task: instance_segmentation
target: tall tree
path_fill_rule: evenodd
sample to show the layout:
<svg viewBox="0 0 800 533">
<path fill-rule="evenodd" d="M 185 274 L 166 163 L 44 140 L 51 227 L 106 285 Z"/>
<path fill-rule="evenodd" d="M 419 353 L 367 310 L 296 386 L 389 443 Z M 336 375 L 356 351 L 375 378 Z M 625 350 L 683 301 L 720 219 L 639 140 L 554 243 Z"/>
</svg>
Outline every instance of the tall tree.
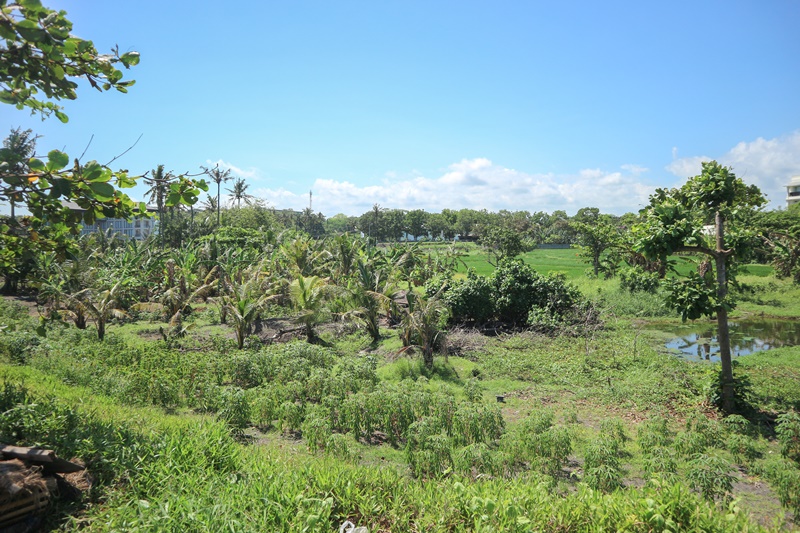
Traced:
<svg viewBox="0 0 800 533">
<path fill-rule="evenodd" d="M 230 169 L 221 170 L 217 164 L 216 166 L 210 169 L 203 167 L 204 171 L 217 186 L 216 208 L 217 214 L 217 225 L 219 226 L 221 222 L 221 217 L 220 213 L 221 205 L 221 200 L 220 196 L 221 190 L 221 184 L 233 179 L 230 173 Z"/>
<path fill-rule="evenodd" d="M 30 129 L 24 130 L 20 128 L 12 129 L 8 137 L 4 139 L 2 149 L 0 149 L 0 168 L 4 172 L 22 174 L 26 173 L 28 160 L 34 155 L 37 138 Z M 12 219 L 15 218 L 15 204 L 22 199 L 11 193 L 6 199 L 0 191 L 0 199 L 4 199 L 8 201 L 10 205 L 10 214 Z"/>
<path fill-rule="evenodd" d="M 735 273 L 736 260 L 747 256 L 754 242 L 755 232 L 745 224 L 741 224 L 742 214 L 766 204 L 764 196 L 756 186 L 747 185 L 728 168 L 712 161 L 703 163 L 701 174 L 691 178 L 679 189 L 658 189 L 650 198 L 650 204 L 642 212 L 642 222 L 633 228 L 637 248 L 649 259 L 666 263 L 668 256 L 677 252 L 687 252 L 706 256 L 709 260 L 701 263 L 697 272 L 693 272 L 685 279 L 671 283 L 671 301 L 681 312 L 684 320 L 717 314 L 721 367 L 722 408 L 727 414 L 735 410 L 734 382 L 731 359 L 728 314 L 735 304 L 728 296 L 728 285 Z M 703 229 L 713 224 L 713 239 Z"/>
<path fill-rule="evenodd" d="M 235 203 L 237 208 L 241 208 L 241 203 L 243 199 L 248 206 L 254 197 L 254 196 L 247 193 L 247 189 L 249 188 L 249 184 L 245 183 L 244 178 L 236 178 L 233 187 L 230 189 L 226 189 L 231 195 L 231 203 Z"/>
</svg>

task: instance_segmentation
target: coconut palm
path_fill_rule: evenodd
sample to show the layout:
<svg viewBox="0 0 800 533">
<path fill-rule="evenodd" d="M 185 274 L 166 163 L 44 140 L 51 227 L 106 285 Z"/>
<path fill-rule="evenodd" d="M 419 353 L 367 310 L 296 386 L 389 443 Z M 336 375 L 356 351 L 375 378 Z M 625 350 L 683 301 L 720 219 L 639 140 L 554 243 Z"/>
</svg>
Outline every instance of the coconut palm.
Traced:
<svg viewBox="0 0 800 533">
<path fill-rule="evenodd" d="M 220 194 L 221 184 L 230 180 L 233 179 L 230 175 L 230 169 L 221 170 L 217 164 L 214 168 L 210 169 L 202 167 L 213 182 L 217 184 L 216 210 L 217 212 L 217 224 L 219 227 L 221 219 L 220 208 L 221 204 L 220 199 Z"/>
<path fill-rule="evenodd" d="M 444 333 L 442 325 L 446 318 L 447 308 L 437 295 L 427 299 L 409 290 L 407 294 L 408 308 L 402 319 L 401 339 L 404 347 L 401 351 L 405 351 L 411 348 L 417 348 L 421 350 L 426 368 L 431 369 L 433 365 L 433 354 L 435 349 L 443 344 L 444 338 Z"/>
<path fill-rule="evenodd" d="M 381 338 L 379 326 L 381 317 L 387 313 L 392 303 L 392 295 L 396 287 L 388 275 L 382 269 L 375 269 L 373 264 L 358 261 L 356 267 L 356 275 L 348 282 L 347 291 L 353 309 L 345 314 L 345 318 L 354 320 L 356 324 L 366 330 L 375 343 L 379 342 Z"/>
<path fill-rule="evenodd" d="M 324 319 L 324 306 L 331 289 L 324 279 L 314 276 L 306 277 L 300 276 L 290 284 L 290 292 L 295 308 L 301 313 L 296 317 L 296 321 L 304 325 L 308 343 L 316 342 L 317 336 L 314 327 Z"/>
<path fill-rule="evenodd" d="M 251 333 L 253 325 L 261 312 L 269 303 L 279 297 L 279 295 L 270 294 L 264 290 L 264 285 L 257 276 L 242 276 L 246 281 L 230 280 L 225 286 L 224 292 L 218 299 L 220 305 L 232 320 L 238 348 L 242 350 L 246 336 Z"/>
<path fill-rule="evenodd" d="M 237 178 L 234 182 L 232 189 L 226 189 L 231 195 L 231 204 L 236 204 L 237 209 L 241 207 L 241 201 L 244 200 L 246 204 L 250 204 L 255 197 L 246 192 L 249 187 L 242 178 Z"/>
</svg>

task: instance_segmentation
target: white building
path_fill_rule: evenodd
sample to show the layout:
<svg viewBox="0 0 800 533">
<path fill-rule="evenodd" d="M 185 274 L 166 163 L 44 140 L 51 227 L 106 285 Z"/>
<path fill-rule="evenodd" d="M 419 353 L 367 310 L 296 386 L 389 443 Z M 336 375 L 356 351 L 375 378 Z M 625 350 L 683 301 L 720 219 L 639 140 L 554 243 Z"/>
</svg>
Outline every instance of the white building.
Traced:
<svg viewBox="0 0 800 533">
<path fill-rule="evenodd" d="M 788 185 L 786 185 L 787 191 L 786 204 L 787 202 L 787 208 L 792 205 L 796 203 L 800 202 L 800 176 L 794 176 Z"/>
<path fill-rule="evenodd" d="M 98 232 L 106 232 L 110 230 L 117 234 L 139 241 L 147 239 L 150 235 L 154 235 L 158 233 L 158 219 L 154 217 L 134 217 L 129 220 L 118 218 L 110 218 L 96 219 L 96 223 L 89 225 L 83 224 L 81 228 L 81 236 L 88 235 Z M 66 207 L 74 211 L 83 211 L 82 208 L 73 202 L 62 202 Z M 155 210 L 148 208 L 148 211 L 154 212 Z"/>
</svg>

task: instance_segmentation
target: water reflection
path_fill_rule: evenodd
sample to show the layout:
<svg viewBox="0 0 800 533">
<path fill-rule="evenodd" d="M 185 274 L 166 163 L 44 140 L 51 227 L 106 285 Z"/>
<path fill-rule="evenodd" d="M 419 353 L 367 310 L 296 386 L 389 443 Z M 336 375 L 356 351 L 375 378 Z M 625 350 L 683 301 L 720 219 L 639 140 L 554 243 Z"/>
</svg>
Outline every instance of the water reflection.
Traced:
<svg viewBox="0 0 800 533">
<path fill-rule="evenodd" d="M 800 322 L 784 320 L 745 320 L 729 322 L 731 341 L 731 356 L 741 356 L 778 347 L 800 345 Z M 683 325 L 672 331 L 677 337 L 667 342 L 666 347 L 678 351 L 682 357 L 694 360 L 719 361 L 719 346 L 716 334 L 716 324 L 704 324 L 702 325 Z"/>
</svg>

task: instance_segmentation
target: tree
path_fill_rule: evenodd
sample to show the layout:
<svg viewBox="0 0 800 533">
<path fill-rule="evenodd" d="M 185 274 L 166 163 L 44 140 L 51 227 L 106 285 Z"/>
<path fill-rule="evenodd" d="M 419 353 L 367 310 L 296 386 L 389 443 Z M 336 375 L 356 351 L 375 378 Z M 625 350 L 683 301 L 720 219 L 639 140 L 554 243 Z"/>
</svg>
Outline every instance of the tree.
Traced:
<svg viewBox="0 0 800 533">
<path fill-rule="evenodd" d="M 496 265 L 504 259 L 515 257 L 531 248 L 519 233 L 510 228 L 496 225 L 492 225 L 482 229 L 479 243 L 487 252 L 490 264 Z M 494 256 L 494 262 L 491 261 Z"/>
<path fill-rule="evenodd" d="M 29 108 L 34 113 L 39 112 L 43 118 L 53 113 L 64 123 L 69 119 L 52 100 L 77 99 L 75 78 L 84 78 L 97 90 L 106 91 L 112 88 L 124 93 L 133 84 L 133 80 L 123 81 L 123 73 L 116 67 L 120 65 L 127 69 L 139 63 L 139 53 L 134 51 L 120 54 L 117 47 L 108 54 L 99 54 L 93 43 L 71 35 L 72 24 L 66 17 L 66 12 L 52 10 L 42 6 L 36 0 L 20 1 L 0 4 L 0 69 L 0 102 L 15 105 L 18 109 Z M 42 92 L 47 100 L 37 97 Z"/>
<path fill-rule="evenodd" d="M 11 129 L 10 135 L 3 142 L 3 146 L 0 152 L 0 159 L 6 166 L 4 170 L 21 174 L 27 172 L 27 162 L 34 155 L 37 138 L 30 129 L 22 130 L 21 128 Z M 11 195 L 7 199 L 10 205 L 10 212 L 11 218 L 15 218 L 15 203 L 21 199 Z"/>
<path fill-rule="evenodd" d="M 427 225 L 430 215 L 421 209 L 415 209 L 405 213 L 404 222 L 407 233 L 414 237 L 415 240 L 422 236 L 427 234 L 428 230 Z"/>
<path fill-rule="evenodd" d="M 31 156 L 22 168 L 6 155 L 0 161 L 0 197 L 25 205 L 31 216 L 22 221 L 13 217 L 0 217 L 0 270 L 6 278 L 4 290 L 15 291 L 18 282 L 25 274 L 24 265 L 40 251 L 54 250 L 62 260 L 70 244 L 70 237 L 79 231 L 78 222 L 92 223 L 103 217 L 126 218 L 147 213 L 143 202 L 137 205 L 119 189 L 132 187 L 137 182 L 124 171 L 116 172 L 94 161 L 83 164 L 77 159 L 70 167 L 70 157 L 61 151 L 51 150 L 45 159 Z M 53 113 L 63 122 L 69 119 L 52 100 L 77 98 L 75 78 L 83 78 L 101 92 L 113 88 L 125 93 L 133 81 L 122 81 L 123 75 L 116 65 L 127 68 L 140 62 L 136 51 L 120 55 L 116 49 L 109 55 L 98 54 L 92 42 L 69 35 L 72 25 L 63 11 L 57 12 L 41 6 L 36 0 L 0 4 L 0 102 L 14 105 L 19 109 L 29 108 L 45 117 Z M 171 186 L 166 205 L 181 203 L 192 205 L 205 182 L 182 179 Z M 74 202 L 81 210 L 70 209 L 62 203 L 65 199 Z M 45 101 L 36 95 L 44 93 Z"/>
<path fill-rule="evenodd" d="M 728 168 L 712 161 L 703 163 L 701 174 L 691 178 L 679 189 L 658 189 L 650 198 L 650 204 L 642 212 L 642 222 L 633 228 L 637 248 L 648 259 L 666 262 L 669 255 L 679 252 L 687 252 L 706 256 L 709 260 L 702 262 L 698 270 L 682 281 L 673 281 L 670 285 L 672 303 L 678 307 L 684 320 L 717 315 L 721 365 L 722 409 L 727 413 L 734 412 L 734 387 L 727 313 L 736 305 L 728 296 L 728 284 L 734 277 L 737 259 L 743 259 L 753 246 L 755 233 L 741 222 L 744 214 L 765 204 L 765 197 L 756 186 L 747 185 Z M 714 223 L 713 241 L 704 233 L 704 227 Z"/>
<path fill-rule="evenodd" d="M 408 308 L 402 318 L 402 326 L 400 332 L 401 340 L 404 347 L 401 352 L 406 351 L 410 348 L 416 347 L 422 351 L 424 365 L 429 370 L 433 368 L 433 355 L 435 350 L 444 344 L 444 328 L 447 318 L 447 307 L 440 298 L 438 294 L 427 299 L 410 290 L 406 295 L 408 302 Z"/>
<path fill-rule="evenodd" d="M 213 169 L 202 167 L 206 174 L 208 174 L 212 181 L 217 184 L 216 210 L 217 212 L 217 225 L 220 226 L 220 210 L 221 206 L 220 195 L 221 184 L 230 180 L 233 179 L 230 175 L 230 169 L 221 170 L 217 164 Z"/>
<path fill-rule="evenodd" d="M 254 197 L 246 192 L 250 184 L 246 184 L 243 178 L 236 178 L 233 187 L 230 189 L 226 189 L 231 195 L 231 204 L 236 203 L 237 208 L 241 208 L 241 202 L 243 199 L 248 206 Z"/>
<path fill-rule="evenodd" d="M 297 322 L 304 324 L 308 343 L 313 343 L 317 341 L 317 336 L 314 327 L 323 320 L 324 304 L 327 299 L 331 287 L 327 285 L 326 281 L 316 276 L 305 277 L 301 275 L 292 282 L 290 286 L 290 293 L 296 309 L 300 313 L 296 318 Z"/>
<path fill-rule="evenodd" d="M 576 243 L 581 251 L 581 255 L 591 263 L 593 270 L 594 276 L 597 277 L 601 269 L 601 260 L 605 252 L 617 245 L 620 241 L 620 236 L 618 231 L 614 225 L 609 222 L 599 217 L 591 222 L 584 222 L 578 221 L 571 223 L 576 235 Z"/>
<path fill-rule="evenodd" d="M 278 297 L 265 291 L 264 283 L 259 278 L 258 273 L 248 272 L 241 276 L 241 280 L 231 279 L 225 285 L 224 291 L 219 298 L 220 304 L 232 319 L 236 337 L 238 350 L 243 348 L 246 336 L 250 334 L 254 323 L 267 305 Z"/>
</svg>

